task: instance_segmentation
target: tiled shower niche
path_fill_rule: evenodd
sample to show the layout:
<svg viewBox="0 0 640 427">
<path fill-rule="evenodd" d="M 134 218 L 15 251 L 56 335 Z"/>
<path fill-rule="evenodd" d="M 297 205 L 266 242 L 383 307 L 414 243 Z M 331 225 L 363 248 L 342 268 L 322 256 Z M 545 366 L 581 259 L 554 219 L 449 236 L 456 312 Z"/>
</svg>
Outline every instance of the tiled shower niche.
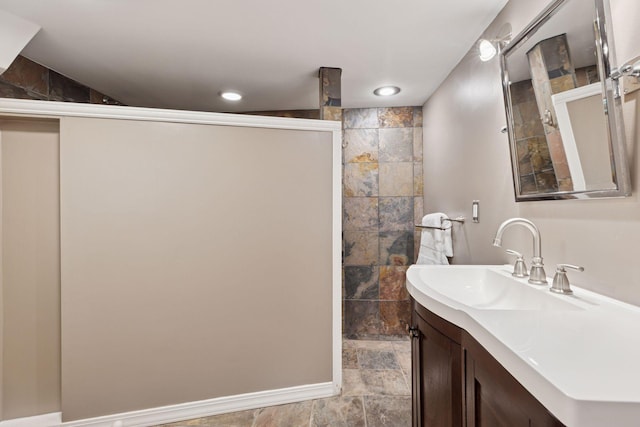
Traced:
<svg viewBox="0 0 640 427">
<path fill-rule="evenodd" d="M 343 114 L 343 287 L 343 333 L 349 338 L 380 338 L 405 335 L 405 326 L 410 320 L 410 301 L 405 286 L 405 276 L 408 266 L 415 262 L 418 237 L 413 225 L 421 220 L 423 214 L 422 107 L 396 107 L 388 108 L 344 109 Z"/>
</svg>

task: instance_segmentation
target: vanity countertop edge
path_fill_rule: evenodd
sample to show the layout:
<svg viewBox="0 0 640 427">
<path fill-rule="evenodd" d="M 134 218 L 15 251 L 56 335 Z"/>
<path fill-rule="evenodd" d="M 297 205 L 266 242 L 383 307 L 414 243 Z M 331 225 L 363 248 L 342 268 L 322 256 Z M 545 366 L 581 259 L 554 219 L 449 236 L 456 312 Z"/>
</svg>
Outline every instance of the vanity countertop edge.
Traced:
<svg viewBox="0 0 640 427">
<path fill-rule="evenodd" d="M 434 266 L 413 265 L 407 270 L 406 287 L 413 299 L 433 313 L 467 331 L 537 399 L 566 426 L 594 427 L 606 425 L 626 426 L 638 425 L 640 418 L 640 379 L 634 366 L 640 362 L 640 335 L 637 331 L 640 320 L 640 308 L 573 286 L 574 295 L 570 296 L 552 294 L 552 298 L 570 299 L 580 310 L 555 312 L 528 310 L 481 310 L 460 304 L 425 285 L 420 278 L 420 270 Z M 469 266 L 474 268 L 485 267 L 509 276 L 512 266 Z M 519 279 L 525 286 L 531 286 L 541 292 L 549 292 L 549 286 L 528 285 L 525 279 Z"/>
</svg>

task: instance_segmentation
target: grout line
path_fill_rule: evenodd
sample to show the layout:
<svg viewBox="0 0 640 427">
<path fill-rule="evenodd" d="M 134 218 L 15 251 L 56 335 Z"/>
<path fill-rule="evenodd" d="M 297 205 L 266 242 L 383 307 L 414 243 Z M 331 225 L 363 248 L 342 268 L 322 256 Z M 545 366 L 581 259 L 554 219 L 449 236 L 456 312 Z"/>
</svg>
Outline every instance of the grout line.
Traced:
<svg viewBox="0 0 640 427">
<path fill-rule="evenodd" d="M 312 400 L 310 413 L 309 418 L 309 422 L 308 426 L 311 427 L 312 427 L 314 410 L 317 400 L 318 399 L 313 399 L 315 400 Z"/>
<path fill-rule="evenodd" d="M 400 365 L 400 370 L 404 379 L 405 383 L 410 394 L 412 393 L 412 389 L 411 378 L 408 378 L 407 374 L 406 374 L 404 369 L 401 364 L 400 361 L 399 353 L 396 346 L 394 346 L 394 353 L 396 357 L 399 367 Z"/>
<path fill-rule="evenodd" d="M 409 392 L 410 394 L 411 392 L 411 383 L 410 385 L 411 380 L 405 372 L 401 369 L 402 374 L 406 385 Z"/>
<path fill-rule="evenodd" d="M 364 427 L 367 427 L 367 419 L 366 414 L 365 401 L 364 396 L 360 396 L 360 398 L 362 402 L 362 411 L 363 415 Z"/>
</svg>

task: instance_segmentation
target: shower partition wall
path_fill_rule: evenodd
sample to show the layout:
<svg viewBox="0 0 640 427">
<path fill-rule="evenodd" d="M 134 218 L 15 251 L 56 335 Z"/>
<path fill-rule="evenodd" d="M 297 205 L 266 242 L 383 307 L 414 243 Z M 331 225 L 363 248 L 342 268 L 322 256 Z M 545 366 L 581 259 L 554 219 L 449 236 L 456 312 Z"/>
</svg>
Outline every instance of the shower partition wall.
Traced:
<svg viewBox="0 0 640 427">
<path fill-rule="evenodd" d="M 38 339 L 58 345 L 61 360 L 55 360 L 56 351 L 37 345 L 25 347 L 24 360 L 46 361 L 54 379 L 51 390 L 30 390 L 25 384 L 49 381 L 37 364 L 27 364 L 18 371 L 14 359 L 4 357 L 2 387 L 4 403 L 22 389 L 21 399 L 38 401 L 46 391 L 52 404 L 37 408 L 22 400 L 19 411 L 5 407 L 3 419 L 60 411 L 65 425 L 111 425 L 119 420 L 126 424 L 146 425 L 337 394 L 341 385 L 340 274 L 341 198 L 340 181 L 340 124 L 332 122 L 80 105 L 0 99 L 0 116 L 20 120 L 28 128 L 35 118 L 48 117 L 59 132 L 52 140 L 59 155 L 42 157 L 61 178 L 51 180 L 52 209 L 33 212 L 38 206 L 24 205 L 36 224 L 9 230 L 18 181 L 5 179 L 2 183 L 3 264 L 11 253 L 35 266 L 44 254 L 55 259 L 54 268 L 41 272 L 52 284 L 53 295 L 35 291 L 16 299 L 11 292 L 26 281 L 3 270 L 3 315 L 24 309 L 23 320 L 39 316 L 43 296 L 61 321 L 52 331 L 26 328 L 22 341 Z M 21 344 L 12 338 L 23 325 L 15 315 L 16 323 L 4 322 L 3 354 L 15 353 Z M 26 252 L 20 249 L 18 232 L 34 230 L 54 237 L 54 245 L 27 238 L 34 249 Z M 0 142 L 3 157 L 10 153 L 6 139 Z M 19 171 L 3 162 L 3 175 Z M 35 200 L 43 194 L 36 189 L 32 192 Z"/>
</svg>

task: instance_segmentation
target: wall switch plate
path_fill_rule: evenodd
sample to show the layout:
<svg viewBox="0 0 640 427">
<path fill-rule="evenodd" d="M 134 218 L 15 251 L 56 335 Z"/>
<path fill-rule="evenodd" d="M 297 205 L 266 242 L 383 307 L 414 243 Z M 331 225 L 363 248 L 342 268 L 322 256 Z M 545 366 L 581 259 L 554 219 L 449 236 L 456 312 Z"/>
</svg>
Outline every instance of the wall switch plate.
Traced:
<svg viewBox="0 0 640 427">
<path fill-rule="evenodd" d="M 472 219 L 474 223 L 479 223 L 479 200 L 474 200 L 472 203 Z"/>
</svg>

